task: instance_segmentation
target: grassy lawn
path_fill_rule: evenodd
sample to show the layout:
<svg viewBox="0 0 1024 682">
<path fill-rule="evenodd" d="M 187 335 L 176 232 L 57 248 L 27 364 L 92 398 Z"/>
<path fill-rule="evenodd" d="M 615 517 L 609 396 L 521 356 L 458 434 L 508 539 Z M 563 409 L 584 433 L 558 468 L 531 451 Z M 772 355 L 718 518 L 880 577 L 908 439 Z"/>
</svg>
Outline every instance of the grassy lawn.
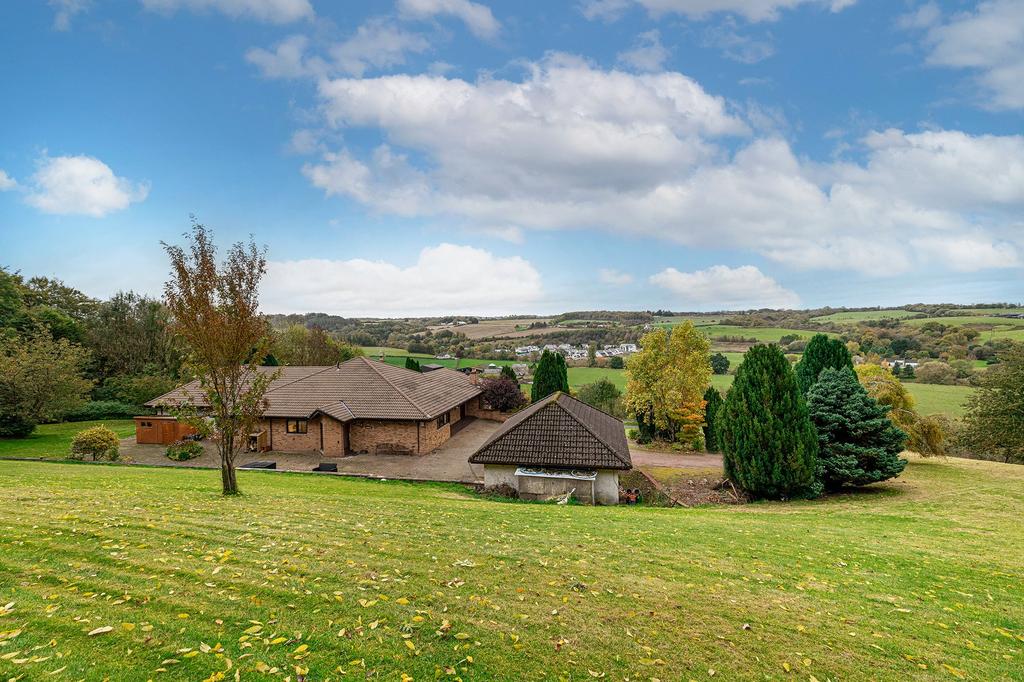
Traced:
<svg viewBox="0 0 1024 682">
<path fill-rule="evenodd" d="M 891 309 L 889 310 L 853 311 L 839 312 L 827 315 L 811 318 L 811 321 L 817 323 L 855 323 L 885 319 L 901 319 L 910 318 L 923 315 L 920 313 L 900 309 Z"/>
<path fill-rule="evenodd" d="M 908 391 L 914 398 L 918 412 L 922 414 L 944 414 L 955 417 L 963 416 L 965 409 L 966 401 L 976 389 L 965 386 L 952 386 L 907 382 L 905 385 Z"/>
<path fill-rule="evenodd" d="M 101 680 L 295 679 L 294 665 L 309 669 L 309 680 L 368 679 L 596 679 L 719 679 L 1021 679 L 1024 668 L 1024 573 L 1019 560 L 1024 540 L 1024 467 L 961 460 L 914 461 L 899 481 L 823 501 L 689 509 L 613 508 L 500 503 L 474 497 L 453 486 L 371 482 L 340 477 L 240 472 L 243 498 L 222 499 L 215 471 L 13 462 L 0 467 L 0 673 L 4 679 Z"/>
<path fill-rule="evenodd" d="M 32 435 L 23 439 L 0 439 L 0 456 L 35 457 L 64 457 L 68 454 L 73 436 L 80 431 L 98 425 L 106 425 L 123 438 L 135 434 L 134 422 L 130 420 L 102 420 L 39 425 Z"/>
<path fill-rule="evenodd" d="M 626 379 L 624 370 L 597 367 L 593 368 L 587 367 L 568 367 L 568 378 L 571 391 L 577 391 L 581 386 L 595 382 L 602 378 L 606 378 L 612 382 L 618 389 L 625 391 Z"/>
</svg>

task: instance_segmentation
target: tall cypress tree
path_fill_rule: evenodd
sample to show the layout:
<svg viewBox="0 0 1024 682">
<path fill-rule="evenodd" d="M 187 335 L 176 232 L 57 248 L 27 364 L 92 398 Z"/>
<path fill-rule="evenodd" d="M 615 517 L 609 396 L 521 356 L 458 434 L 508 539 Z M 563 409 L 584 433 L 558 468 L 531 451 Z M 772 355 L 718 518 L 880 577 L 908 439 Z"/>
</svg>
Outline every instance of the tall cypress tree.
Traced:
<svg viewBox="0 0 1024 682">
<path fill-rule="evenodd" d="M 710 386 L 706 391 L 704 395 L 705 407 L 705 424 L 703 428 L 705 439 L 705 447 L 708 452 L 718 452 L 717 439 L 715 429 L 718 411 L 724 402 L 720 392 L 714 386 Z"/>
<path fill-rule="evenodd" d="M 726 476 L 755 498 L 784 499 L 799 496 L 814 496 L 820 493 L 820 485 L 816 478 L 818 445 L 815 430 L 808 417 L 807 407 L 790 364 L 777 345 L 755 345 L 747 352 L 736 373 L 735 380 L 722 406 L 716 413 L 716 429 L 717 445 L 723 451 Z"/>
<path fill-rule="evenodd" d="M 564 360 L 560 354 L 549 351 L 544 351 L 535 369 L 531 391 L 531 401 L 535 402 L 561 390 L 567 391 L 568 388 Z"/>
<path fill-rule="evenodd" d="M 907 438 L 906 433 L 893 425 L 887 416 L 888 409 L 869 396 L 851 368 L 834 369 L 829 368 L 821 372 L 817 381 L 810 389 L 807 400 L 809 416 L 817 431 L 819 446 L 819 474 L 825 489 L 836 490 L 845 486 L 859 486 L 899 476 L 908 461 L 898 458 Z"/>
<path fill-rule="evenodd" d="M 421 372 L 422 370 L 418 360 L 411 357 L 406 357 L 405 364 L 405 368 L 414 371 Z"/>
<path fill-rule="evenodd" d="M 567 394 L 570 393 L 567 374 L 568 367 L 564 356 L 559 353 L 555 353 L 557 369 L 558 374 L 557 375 L 559 383 L 559 390 Z"/>
<path fill-rule="evenodd" d="M 806 396 L 808 391 L 814 384 L 823 370 L 827 368 L 840 369 L 847 367 L 853 370 L 852 355 L 840 339 L 833 339 L 824 334 L 816 334 L 807 345 L 801 359 L 796 365 L 795 370 L 801 391 Z"/>
</svg>

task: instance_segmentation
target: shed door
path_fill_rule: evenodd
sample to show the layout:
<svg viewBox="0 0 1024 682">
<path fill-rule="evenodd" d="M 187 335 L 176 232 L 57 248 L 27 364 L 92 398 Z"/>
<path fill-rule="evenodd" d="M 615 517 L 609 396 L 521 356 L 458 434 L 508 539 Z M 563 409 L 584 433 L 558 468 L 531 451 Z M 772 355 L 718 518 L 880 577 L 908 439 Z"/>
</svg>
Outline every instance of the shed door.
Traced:
<svg viewBox="0 0 1024 682">
<path fill-rule="evenodd" d="M 169 444 L 175 442 L 178 438 L 178 425 L 176 420 L 159 420 L 160 434 L 160 438 L 159 442 L 162 444 Z"/>
</svg>

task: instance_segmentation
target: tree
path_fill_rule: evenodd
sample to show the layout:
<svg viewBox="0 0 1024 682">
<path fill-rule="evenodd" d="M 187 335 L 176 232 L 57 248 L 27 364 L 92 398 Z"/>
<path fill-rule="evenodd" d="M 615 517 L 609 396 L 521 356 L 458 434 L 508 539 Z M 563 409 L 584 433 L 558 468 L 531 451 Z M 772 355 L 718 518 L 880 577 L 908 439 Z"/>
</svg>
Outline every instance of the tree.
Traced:
<svg viewBox="0 0 1024 682">
<path fill-rule="evenodd" d="M 54 339 L 45 329 L 39 329 L 27 336 L 0 335 L 0 437 L 25 437 L 31 434 L 38 423 L 57 419 L 65 413 L 78 408 L 84 403 L 92 382 L 82 376 L 89 357 L 87 350 L 64 339 Z"/>
<path fill-rule="evenodd" d="M 587 350 L 588 364 L 589 367 L 595 367 L 597 363 L 596 356 L 596 344 L 592 342 L 593 343 L 588 344 Z"/>
<path fill-rule="evenodd" d="M 801 360 L 796 364 L 795 371 L 801 391 L 805 396 L 823 370 L 827 368 L 840 369 L 846 367 L 853 369 L 852 356 L 844 343 L 838 339 L 832 339 L 824 334 L 816 334 L 807 345 Z"/>
<path fill-rule="evenodd" d="M 745 355 L 737 370 L 735 380 L 716 416 L 718 422 L 716 429 L 717 445 L 723 451 L 726 476 L 755 498 L 784 499 L 799 496 L 814 496 L 820 493 L 820 485 L 817 480 L 817 435 L 807 413 L 807 408 L 794 372 L 781 350 L 775 345 L 754 345 Z"/>
<path fill-rule="evenodd" d="M 818 435 L 819 477 L 825 488 L 834 491 L 846 486 L 860 486 L 896 477 L 904 470 L 907 461 L 899 457 L 908 435 L 894 425 L 887 416 L 889 409 L 870 397 L 851 368 L 836 369 L 828 368 L 823 371 L 808 393 L 807 403 L 808 413 Z"/>
<path fill-rule="evenodd" d="M 969 400 L 961 437 L 964 444 L 980 455 L 996 458 L 1005 462 L 1024 463 L 1024 345 L 1019 344 L 999 356 L 1000 362 L 991 366 L 982 375 L 980 387 Z"/>
<path fill-rule="evenodd" d="M 518 386 L 518 377 L 513 369 L 510 365 L 502 365 L 500 372 L 500 376 L 505 379 L 515 382 Z"/>
<path fill-rule="evenodd" d="M 635 416 L 638 423 L 639 439 L 644 443 L 656 438 L 692 443 L 698 448 L 703 441 L 704 393 L 711 378 L 710 345 L 706 336 L 687 321 L 674 327 L 670 334 L 664 329 L 652 330 L 641 339 L 642 350 L 629 358 L 626 369 L 627 375 L 626 408 L 628 413 Z"/>
<path fill-rule="evenodd" d="M 496 410 L 504 412 L 509 412 L 520 409 L 527 401 L 519 386 L 518 382 L 502 377 L 484 379 L 480 385 L 482 391 L 481 396 L 485 404 Z"/>
<path fill-rule="evenodd" d="M 563 357 L 558 353 L 544 350 L 534 372 L 534 377 L 531 389 L 531 401 L 536 402 L 558 391 L 568 392 L 567 368 Z"/>
<path fill-rule="evenodd" d="M 947 363 L 938 361 L 922 363 L 916 371 L 916 380 L 921 383 L 945 385 L 955 385 L 957 382 L 957 374 L 955 369 Z"/>
<path fill-rule="evenodd" d="M 864 363 L 855 368 L 857 378 L 869 396 L 889 409 L 888 418 L 899 428 L 909 435 L 905 447 L 924 456 L 941 455 L 945 454 L 944 442 L 948 428 L 944 418 L 938 415 L 921 416 L 916 410 L 913 397 L 899 379 L 888 369 L 876 364 Z"/>
<path fill-rule="evenodd" d="M 583 402 L 618 418 L 623 417 L 622 392 L 609 379 L 602 377 L 597 381 L 580 387 L 577 397 Z"/>
<path fill-rule="evenodd" d="M 727 374 L 730 366 L 730 361 L 725 355 L 719 352 L 715 352 L 711 357 L 711 365 L 713 373 L 717 375 L 722 375 Z"/>
<path fill-rule="evenodd" d="M 315 324 L 308 327 L 302 324 L 292 324 L 276 334 L 274 339 L 273 354 L 278 361 L 286 365 L 307 366 L 322 366 L 338 364 L 363 354 L 361 349 L 339 341 L 334 338 L 323 328 Z"/>
<path fill-rule="evenodd" d="M 419 361 L 411 357 L 406 357 L 405 362 L 405 368 L 413 371 L 420 372 L 422 371 Z"/>
<path fill-rule="evenodd" d="M 261 370 L 259 363 L 269 350 L 269 325 L 258 309 L 258 287 L 266 271 L 266 249 L 259 249 L 251 239 L 248 244 L 236 243 L 228 250 L 226 259 L 219 264 L 212 233 L 193 219 L 188 248 L 162 243 L 172 265 L 171 279 L 164 286 L 164 298 L 173 320 L 173 330 L 180 338 L 187 353 L 187 364 L 199 381 L 206 401 L 220 456 L 223 495 L 239 494 L 235 469 L 235 457 L 247 443 L 247 436 L 254 431 L 265 409 L 265 394 L 271 381 L 278 375 L 276 371 Z M 190 406 L 181 406 L 181 415 L 191 421 L 198 421 Z"/>
<path fill-rule="evenodd" d="M 620 356 L 612 356 L 609 360 L 608 364 L 609 368 L 614 369 L 622 369 L 625 367 L 625 363 L 624 359 Z"/>
<path fill-rule="evenodd" d="M 721 394 L 716 387 L 710 386 L 705 392 L 704 396 L 705 406 L 704 432 L 705 440 L 705 449 L 710 452 L 718 452 L 718 443 L 716 433 L 717 414 L 724 401 Z"/>
<path fill-rule="evenodd" d="M 98 304 L 92 317 L 88 319 L 86 335 L 94 356 L 94 373 L 102 380 L 109 376 L 151 374 L 172 377 L 179 376 L 182 360 L 179 345 L 171 331 L 168 311 L 159 301 L 130 292 L 118 292 L 108 300 Z"/>
</svg>

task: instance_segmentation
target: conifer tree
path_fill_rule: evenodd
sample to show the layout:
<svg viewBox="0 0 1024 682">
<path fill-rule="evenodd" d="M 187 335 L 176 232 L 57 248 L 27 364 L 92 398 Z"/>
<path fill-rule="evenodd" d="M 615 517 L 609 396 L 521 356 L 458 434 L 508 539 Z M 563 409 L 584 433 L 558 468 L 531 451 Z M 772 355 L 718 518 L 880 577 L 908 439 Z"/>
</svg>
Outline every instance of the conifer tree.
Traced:
<svg viewBox="0 0 1024 682">
<path fill-rule="evenodd" d="M 725 472 L 729 479 L 756 498 L 783 499 L 799 496 L 815 496 L 820 493 L 820 485 L 816 479 L 818 445 L 815 430 L 808 417 L 807 408 L 792 368 L 779 347 L 774 345 L 755 345 L 746 354 L 736 373 L 735 380 L 716 416 L 716 440 L 724 456 Z"/>
<path fill-rule="evenodd" d="M 795 370 L 801 391 L 805 396 L 810 388 L 817 381 L 820 374 L 826 368 L 840 369 L 846 367 L 853 368 L 852 357 L 845 344 L 838 339 L 832 339 L 824 334 L 816 334 L 807 345 L 801 359 L 795 366 Z"/>
<path fill-rule="evenodd" d="M 720 393 L 717 388 L 710 386 L 704 394 L 705 408 L 705 424 L 703 428 L 705 439 L 705 449 L 710 452 L 718 452 L 717 440 L 715 432 L 717 413 L 724 401 Z"/>
<path fill-rule="evenodd" d="M 509 365 L 504 365 L 501 367 L 500 374 L 501 378 L 507 379 L 516 382 L 518 385 L 518 378 L 513 368 Z"/>
<path fill-rule="evenodd" d="M 567 372 L 563 357 L 557 353 L 549 351 L 544 351 L 535 369 L 533 383 L 531 389 L 531 401 L 536 402 L 558 391 L 568 392 Z"/>
<path fill-rule="evenodd" d="M 807 403 L 809 416 L 817 431 L 819 448 L 819 477 L 826 490 L 836 490 L 845 486 L 861 486 L 898 476 L 905 468 L 907 461 L 899 457 L 908 435 L 894 425 L 887 416 L 888 409 L 871 397 L 859 382 L 855 373 L 849 368 L 838 369 L 828 368 L 823 371 L 808 393 Z"/>
<path fill-rule="evenodd" d="M 406 357 L 405 364 L 405 368 L 414 371 L 421 372 L 422 370 L 420 365 L 418 361 L 411 357 Z"/>
</svg>

